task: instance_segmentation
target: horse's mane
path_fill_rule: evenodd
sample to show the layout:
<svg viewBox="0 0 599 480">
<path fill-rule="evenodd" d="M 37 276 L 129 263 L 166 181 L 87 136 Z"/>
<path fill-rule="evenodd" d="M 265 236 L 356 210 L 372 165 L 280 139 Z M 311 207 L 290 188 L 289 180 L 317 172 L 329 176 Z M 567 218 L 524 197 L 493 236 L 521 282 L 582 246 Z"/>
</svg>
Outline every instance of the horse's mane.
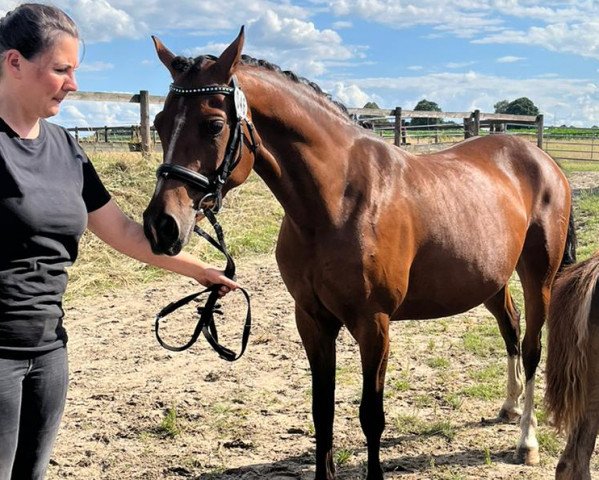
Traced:
<svg viewBox="0 0 599 480">
<path fill-rule="evenodd" d="M 288 70 L 283 70 L 278 66 L 265 60 L 259 59 L 243 54 L 241 57 L 241 64 L 262 68 L 277 73 L 296 83 L 308 86 L 320 96 L 328 100 L 331 104 L 335 106 L 347 117 L 351 119 L 348 109 L 341 103 L 333 99 L 330 94 L 325 92 L 315 83 Z M 180 72 L 198 72 L 206 61 L 216 61 L 217 57 L 213 55 L 202 55 L 194 58 L 178 56 L 173 59 L 172 64 L 173 68 Z"/>
</svg>

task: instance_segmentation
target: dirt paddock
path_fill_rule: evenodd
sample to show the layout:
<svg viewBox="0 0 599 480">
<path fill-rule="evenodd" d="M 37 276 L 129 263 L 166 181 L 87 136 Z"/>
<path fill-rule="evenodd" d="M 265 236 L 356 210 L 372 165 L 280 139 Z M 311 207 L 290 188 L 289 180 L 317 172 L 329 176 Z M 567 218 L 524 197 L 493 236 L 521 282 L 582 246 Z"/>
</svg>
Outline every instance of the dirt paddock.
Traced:
<svg viewBox="0 0 599 480">
<path fill-rule="evenodd" d="M 263 256 L 239 264 L 239 280 L 251 291 L 254 325 L 248 350 L 242 359 L 232 364 L 219 359 L 203 339 L 185 353 L 171 353 L 161 348 L 153 336 L 153 317 L 164 305 L 196 290 L 191 282 L 173 277 L 152 286 L 136 287 L 92 299 L 74 300 L 67 305 L 66 320 L 69 337 L 71 383 L 66 412 L 48 478 L 103 479 L 309 479 L 313 477 L 314 450 L 309 369 L 294 322 L 292 300 L 284 288 L 272 256 Z M 564 442 L 547 423 L 542 406 L 544 361 L 537 375 L 537 396 L 542 465 L 530 468 L 513 463 L 512 457 L 519 433 L 518 425 L 495 422 L 505 387 L 505 353 L 493 319 L 486 310 L 479 308 L 453 318 L 433 321 L 393 323 L 391 335 L 392 347 L 386 384 L 385 405 L 387 422 L 381 452 L 386 478 L 421 479 L 551 479 Z M 335 433 L 336 458 L 339 479 L 364 479 L 366 452 L 358 416 L 361 383 L 357 347 L 345 330 L 338 341 L 338 359 Z M 225 305 L 226 319 L 218 320 L 224 342 L 237 351 L 241 325 L 241 307 L 233 298 Z M 192 332 L 191 315 L 183 315 L 165 322 L 165 335 L 174 342 L 184 339 L 176 333 Z M 593 471 L 599 479 L 599 465 L 595 457 Z"/>
</svg>

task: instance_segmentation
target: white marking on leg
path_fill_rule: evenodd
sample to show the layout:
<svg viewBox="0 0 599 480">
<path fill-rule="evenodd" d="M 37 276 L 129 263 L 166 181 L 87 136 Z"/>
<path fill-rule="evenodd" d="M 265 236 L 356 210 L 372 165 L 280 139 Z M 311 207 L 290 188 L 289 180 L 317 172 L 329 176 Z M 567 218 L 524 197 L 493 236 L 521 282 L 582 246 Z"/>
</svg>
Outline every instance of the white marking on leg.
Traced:
<svg viewBox="0 0 599 480">
<path fill-rule="evenodd" d="M 518 355 L 513 356 L 508 356 L 507 369 L 507 397 L 501 409 L 501 415 L 506 416 L 510 418 L 514 418 L 522 414 L 522 410 L 520 407 L 520 401 L 524 387 L 522 377 L 521 357 Z"/>
<path fill-rule="evenodd" d="M 526 454 L 532 453 L 532 457 L 536 457 L 536 461 L 538 462 L 538 442 L 536 436 L 537 420 L 534 411 L 534 394 L 535 380 L 533 378 L 526 383 L 525 391 L 524 408 L 520 423 L 521 431 L 521 436 L 518 445 L 518 452 Z M 528 464 L 531 457 L 529 454 L 529 458 L 523 458 Z"/>
</svg>

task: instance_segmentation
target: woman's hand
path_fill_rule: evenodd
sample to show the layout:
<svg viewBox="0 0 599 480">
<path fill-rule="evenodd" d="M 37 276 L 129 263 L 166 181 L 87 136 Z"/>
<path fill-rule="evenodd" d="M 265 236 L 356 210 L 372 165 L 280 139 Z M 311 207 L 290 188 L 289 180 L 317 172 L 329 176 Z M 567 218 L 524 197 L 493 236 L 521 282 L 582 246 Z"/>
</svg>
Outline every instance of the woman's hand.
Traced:
<svg viewBox="0 0 599 480">
<path fill-rule="evenodd" d="M 205 267 L 199 277 L 195 279 L 203 285 L 207 287 L 220 284 L 219 295 L 221 297 L 234 290 L 239 289 L 239 284 L 225 276 L 223 271 L 217 269 L 212 267 Z"/>
</svg>

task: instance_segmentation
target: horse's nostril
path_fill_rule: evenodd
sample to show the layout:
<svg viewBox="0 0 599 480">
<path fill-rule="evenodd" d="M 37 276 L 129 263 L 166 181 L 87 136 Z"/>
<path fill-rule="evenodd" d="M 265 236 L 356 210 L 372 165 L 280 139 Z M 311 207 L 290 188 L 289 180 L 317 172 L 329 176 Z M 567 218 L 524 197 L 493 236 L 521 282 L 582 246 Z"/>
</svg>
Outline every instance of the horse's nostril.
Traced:
<svg viewBox="0 0 599 480">
<path fill-rule="evenodd" d="M 162 238 L 163 240 L 172 242 L 178 239 L 179 235 L 179 228 L 177 223 L 175 219 L 170 215 L 163 213 L 156 219 L 156 231 L 158 239 Z"/>
<path fill-rule="evenodd" d="M 152 250 L 155 254 L 161 254 L 174 255 L 178 253 L 182 247 L 182 243 L 179 237 L 180 230 L 178 223 L 175 218 L 168 214 L 162 213 L 153 218 L 147 211 L 144 214 L 144 232 L 150 243 Z"/>
</svg>

